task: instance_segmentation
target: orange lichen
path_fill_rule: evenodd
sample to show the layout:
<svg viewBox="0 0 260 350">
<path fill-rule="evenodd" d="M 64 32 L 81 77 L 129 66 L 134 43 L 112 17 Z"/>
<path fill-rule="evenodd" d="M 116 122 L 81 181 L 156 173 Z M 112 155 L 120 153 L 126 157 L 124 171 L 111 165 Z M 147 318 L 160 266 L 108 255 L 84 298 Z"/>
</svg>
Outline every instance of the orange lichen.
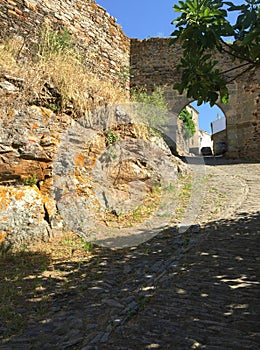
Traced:
<svg viewBox="0 0 260 350">
<path fill-rule="evenodd" d="M 16 191 L 14 194 L 15 201 L 16 200 L 21 200 L 24 196 L 25 195 L 23 191 L 19 190 L 21 191 Z"/>
<path fill-rule="evenodd" d="M 6 208 L 11 202 L 11 200 L 8 193 L 8 188 L 1 186 L 0 187 L 0 210 Z"/>
<path fill-rule="evenodd" d="M 46 210 L 47 210 L 49 217 L 53 217 L 57 212 L 56 208 L 56 204 L 55 200 L 47 196 L 43 195 L 42 196 L 43 203 L 44 205 Z"/>
<path fill-rule="evenodd" d="M 87 167 L 89 168 L 93 168 L 95 165 L 97 158 L 96 157 L 92 157 L 89 162 Z"/>
<path fill-rule="evenodd" d="M 36 123 L 34 123 L 30 125 L 32 129 L 34 129 L 38 128 L 39 125 Z"/>
<path fill-rule="evenodd" d="M 43 116 L 45 117 L 45 121 L 49 121 L 49 117 L 53 114 L 53 111 L 47 108 L 41 107 L 40 106 L 40 111 Z"/>
<path fill-rule="evenodd" d="M 2 231 L 0 233 L 0 243 L 4 242 L 6 238 L 7 235 L 6 232 Z"/>
<path fill-rule="evenodd" d="M 75 165 L 78 166 L 85 166 L 85 158 L 82 153 L 80 153 L 76 155 L 75 158 Z"/>
<path fill-rule="evenodd" d="M 8 111 L 8 117 L 13 117 L 14 116 L 16 111 L 13 109 L 12 109 Z"/>
</svg>

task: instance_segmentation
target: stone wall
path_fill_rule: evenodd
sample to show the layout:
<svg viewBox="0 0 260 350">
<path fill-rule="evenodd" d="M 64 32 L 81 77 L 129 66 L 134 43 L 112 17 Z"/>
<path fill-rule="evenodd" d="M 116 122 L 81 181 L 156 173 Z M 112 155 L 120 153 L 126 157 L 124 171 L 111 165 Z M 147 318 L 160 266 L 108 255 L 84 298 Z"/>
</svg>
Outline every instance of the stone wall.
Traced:
<svg viewBox="0 0 260 350">
<path fill-rule="evenodd" d="M 77 39 L 77 46 L 83 51 L 86 67 L 92 72 L 103 78 L 119 81 L 128 87 L 129 83 L 129 76 L 128 71 L 129 67 L 130 43 L 130 39 L 126 37 L 121 28 L 116 22 L 116 20 L 107 13 L 105 9 L 96 4 L 94 0 L 79 0 L 75 1 L 67 0 L 45 0 L 41 1 L 29 0 L 0 0 L 0 39 L 12 35 L 18 35 L 21 39 L 21 46 L 35 40 L 35 36 L 43 28 L 43 24 L 48 24 L 54 28 L 62 28 L 66 27 Z"/>
<path fill-rule="evenodd" d="M 179 75 L 176 66 L 179 61 L 181 53 L 181 48 L 170 46 L 170 39 L 153 38 L 145 40 L 131 39 L 131 53 L 130 62 L 132 78 L 131 81 L 131 88 L 134 88 L 138 86 L 146 86 L 148 90 L 153 90 L 154 86 L 158 86 L 171 85 L 175 82 Z"/>
<path fill-rule="evenodd" d="M 227 146 L 228 148 L 227 157 L 234 158 L 240 158 L 248 160 L 260 159 L 260 124 L 259 91 L 260 72 L 259 69 L 242 76 L 238 79 L 229 84 L 230 100 L 229 104 L 225 105 L 219 102 L 217 104 L 220 109 L 224 112 L 227 120 Z M 140 86 L 146 86 L 149 92 L 157 85 L 166 87 L 165 94 L 170 110 L 175 114 L 179 114 L 180 112 L 193 99 L 189 99 L 184 95 L 180 95 L 172 87 L 174 83 L 178 81 L 180 74 L 176 67 L 181 57 L 181 49 L 178 45 L 170 46 L 170 39 L 152 38 L 153 39 L 141 40 L 135 39 L 131 40 L 131 89 Z M 221 71 L 230 71 L 226 74 L 227 78 L 232 78 L 234 73 L 230 68 L 234 67 L 234 64 L 227 55 L 216 53 Z"/>
<path fill-rule="evenodd" d="M 214 134 L 213 134 L 211 138 L 212 138 L 213 144 L 213 149 L 214 155 L 218 155 L 221 154 L 220 151 L 220 147 L 218 143 L 225 143 L 226 145 L 226 129 Z"/>
</svg>

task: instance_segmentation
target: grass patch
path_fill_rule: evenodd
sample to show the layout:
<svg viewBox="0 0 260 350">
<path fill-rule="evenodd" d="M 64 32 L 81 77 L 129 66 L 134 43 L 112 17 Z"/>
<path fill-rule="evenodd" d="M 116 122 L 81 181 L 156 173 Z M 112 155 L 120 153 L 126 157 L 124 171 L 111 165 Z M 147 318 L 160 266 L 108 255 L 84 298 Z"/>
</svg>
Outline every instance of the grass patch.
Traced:
<svg viewBox="0 0 260 350">
<path fill-rule="evenodd" d="M 156 210 L 159 206 L 162 192 L 161 185 L 155 185 L 150 189 L 145 198 L 142 204 L 138 206 L 133 210 L 127 213 L 120 213 L 118 214 L 113 211 L 107 211 L 104 216 L 103 220 L 107 226 L 114 227 L 132 227 L 134 224 L 141 223 L 148 219 Z"/>
</svg>

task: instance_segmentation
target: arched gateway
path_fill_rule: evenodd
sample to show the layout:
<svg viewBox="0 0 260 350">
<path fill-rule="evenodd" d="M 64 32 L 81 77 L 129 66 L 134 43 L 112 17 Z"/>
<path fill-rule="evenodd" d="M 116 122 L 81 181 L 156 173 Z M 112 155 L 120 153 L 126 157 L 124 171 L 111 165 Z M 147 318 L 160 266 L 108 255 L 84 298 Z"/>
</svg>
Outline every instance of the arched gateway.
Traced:
<svg viewBox="0 0 260 350">
<path fill-rule="evenodd" d="M 228 104 L 217 103 L 224 113 L 227 121 L 226 132 L 226 138 L 228 150 L 227 157 L 231 158 L 240 159 L 255 160 L 260 159 L 260 109 L 259 100 L 260 90 L 259 83 L 260 77 L 259 70 L 254 70 L 249 73 L 245 74 L 234 80 L 229 85 L 230 100 Z M 191 101 L 184 95 L 179 95 L 177 91 L 173 89 L 173 85 L 178 79 L 180 75 L 176 68 L 181 56 L 181 47 L 174 45 L 170 45 L 170 39 L 152 38 L 153 39 L 142 40 L 132 39 L 130 51 L 131 83 L 131 88 L 146 86 L 148 90 L 153 90 L 154 86 L 166 86 L 166 99 L 172 112 L 179 114 L 181 110 Z M 227 76 L 232 79 L 234 72 L 232 69 L 235 65 L 227 55 L 217 53 L 219 62 L 219 69 L 226 72 Z"/>
</svg>

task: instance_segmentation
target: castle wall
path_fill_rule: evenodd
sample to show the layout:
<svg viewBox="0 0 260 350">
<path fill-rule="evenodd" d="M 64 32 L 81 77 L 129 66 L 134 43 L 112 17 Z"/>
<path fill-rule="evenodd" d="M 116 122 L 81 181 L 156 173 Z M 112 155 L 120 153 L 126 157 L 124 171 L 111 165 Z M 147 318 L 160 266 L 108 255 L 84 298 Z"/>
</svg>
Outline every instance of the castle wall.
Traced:
<svg viewBox="0 0 260 350">
<path fill-rule="evenodd" d="M 239 158 L 249 160 L 260 159 L 260 118 L 259 95 L 260 89 L 259 85 L 260 77 L 259 69 L 243 75 L 229 84 L 230 99 L 228 104 L 217 103 L 218 107 L 222 109 L 227 119 L 227 141 L 228 149 L 227 156 L 231 158 Z M 176 69 L 181 57 L 181 48 L 177 45 L 170 45 L 170 39 L 152 38 L 145 40 L 139 40 L 135 39 L 131 40 L 131 89 L 140 86 L 146 86 L 148 90 L 153 90 L 154 86 L 166 86 L 165 94 L 169 107 L 173 113 L 178 114 L 193 99 L 188 99 L 185 94 L 181 95 L 171 87 L 177 82 L 180 77 L 180 72 Z M 219 65 L 221 71 L 226 71 L 235 66 L 234 63 L 228 55 L 216 53 Z M 229 71 L 226 76 L 229 79 L 233 79 L 234 71 Z"/>
<path fill-rule="evenodd" d="M 57 27 L 62 28 L 66 27 L 77 39 L 77 45 L 83 52 L 87 69 L 101 78 L 109 79 L 115 82 L 120 82 L 128 88 L 129 82 L 129 76 L 128 72 L 130 55 L 130 39 L 126 37 L 121 28 L 116 22 L 116 20 L 107 13 L 105 9 L 96 4 L 94 0 L 79 0 L 75 1 L 67 0 L 44 0 L 40 1 L 30 0 L 0 0 L 0 38 L 8 37 L 12 35 L 20 36 L 22 45 L 34 40 L 36 35 L 43 28 L 43 24 L 47 24 L 54 28 Z"/>
</svg>

